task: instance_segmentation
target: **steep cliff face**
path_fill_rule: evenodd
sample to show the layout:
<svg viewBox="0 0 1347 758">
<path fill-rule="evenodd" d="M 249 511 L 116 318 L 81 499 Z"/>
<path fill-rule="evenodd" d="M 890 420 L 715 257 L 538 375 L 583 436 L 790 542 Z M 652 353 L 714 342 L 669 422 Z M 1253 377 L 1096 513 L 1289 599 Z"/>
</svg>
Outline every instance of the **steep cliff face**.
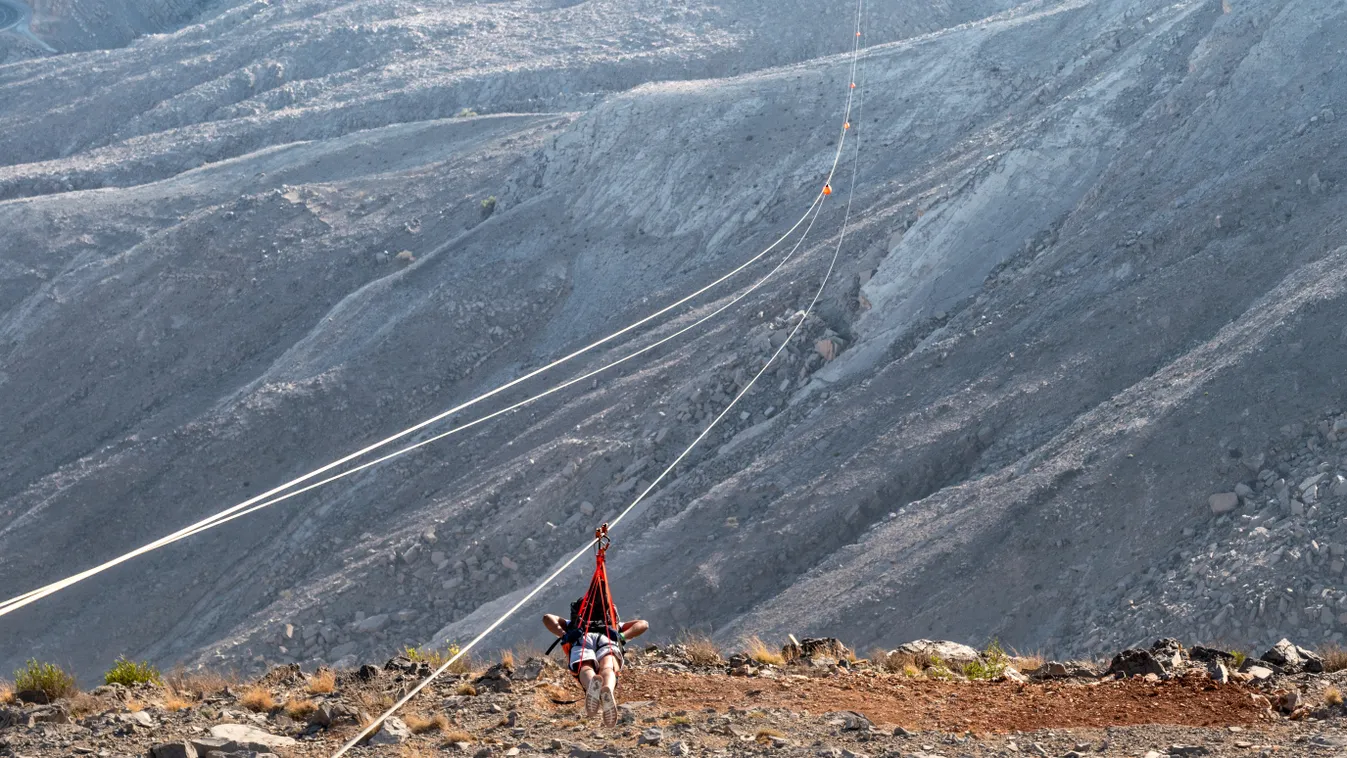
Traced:
<svg viewBox="0 0 1347 758">
<path fill-rule="evenodd" d="M 494 421 L 154 554 L 0 620 L 4 656 L 52 655 L 93 671 L 121 652 L 162 660 L 312 661 L 473 634 L 673 462 L 773 351 L 817 285 L 841 231 L 844 198 L 855 201 L 838 271 L 802 338 L 618 533 L 612 559 L 623 602 L 669 636 L 684 626 L 712 626 L 721 634 L 839 631 L 861 645 L 895 635 L 1044 640 L 1068 653 L 1150 630 L 1117 604 L 1149 602 L 1139 570 L 1173 561 L 1179 534 L 1207 534 L 1206 495 L 1229 486 L 1228 451 L 1265 445 L 1269 430 L 1333 402 L 1341 367 L 1338 268 L 1344 70 L 1324 50 L 1347 29 L 1347 12 L 1325 0 L 1288 0 L 1260 5 L 1099 0 L 1079 2 L 898 4 L 870 9 L 851 136 L 833 197 L 784 269 L 743 303 L 648 356 Z M 832 162 L 850 78 L 851 19 L 815 4 L 606 2 L 329 5 L 315 2 L 211 7 L 182 29 L 119 50 L 36 59 L 0 70 L 0 341 L 0 436 L 0 572 L 25 590 L 149 540 L 521 374 L 709 282 L 770 244 L 804 213 Z M 645 345 L 701 316 L 774 266 L 794 240 L 737 279 L 676 313 L 464 415 L 461 424 Z M 1194 617 L 1174 632 L 1256 637 L 1256 630 Z M 578 575 L 547 591 L 548 605 L 578 593 Z M 538 606 L 499 640 L 528 639 Z M 1316 346 L 1312 363 L 1276 351 L 1284 343 Z"/>
</svg>

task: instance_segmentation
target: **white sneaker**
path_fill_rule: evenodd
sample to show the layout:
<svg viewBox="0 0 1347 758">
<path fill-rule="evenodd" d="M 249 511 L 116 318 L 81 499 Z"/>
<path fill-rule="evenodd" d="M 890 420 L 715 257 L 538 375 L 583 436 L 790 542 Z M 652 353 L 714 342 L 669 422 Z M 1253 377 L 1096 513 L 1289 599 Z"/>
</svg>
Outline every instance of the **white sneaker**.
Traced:
<svg viewBox="0 0 1347 758">
<path fill-rule="evenodd" d="M 609 728 L 614 727 L 618 724 L 619 716 L 619 711 L 613 690 L 602 686 L 600 695 L 602 714 L 602 721 L 604 726 Z"/>
<path fill-rule="evenodd" d="M 602 683 L 599 677 L 595 676 L 590 682 L 586 691 L 585 708 L 587 718 L 593 718 L 598 715 L 601 707 L 601 703 L 603 688 Z"/>
</svg>

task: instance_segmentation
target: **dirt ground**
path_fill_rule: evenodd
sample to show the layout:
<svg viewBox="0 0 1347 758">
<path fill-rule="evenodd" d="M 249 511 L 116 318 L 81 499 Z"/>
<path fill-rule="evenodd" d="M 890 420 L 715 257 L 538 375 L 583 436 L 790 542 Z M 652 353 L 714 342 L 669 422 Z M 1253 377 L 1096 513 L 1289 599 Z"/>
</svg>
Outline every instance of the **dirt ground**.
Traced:
<svg viewBox="0 0 1347 758">
<path fill-rule="evenodd" d="M 968 683 L 905 680 L 895 677 L 848 677 L 842 680 L 793 678 L 776 680 L 713 677 L 649 670 L 633 670 L 622 679 L 622 698 L 631 701 L 651 700 L 670 710 L 777 708 L 795 711 L 857 711 L 877 724 L 890 724 L 916 730 L 965 731 L 995 733 L 1057 728 L 1075 728 L 1158 724 L 1202 727 L 1255 725 L 1263 719 L 1263 709 L 1253 698 L 1254 693 L 1238 685 L 1220 685 L 1194 677 L 1175 681 L 1151 683 L 1137 679 L 1121 682 L 1024 684 L 1010 682 Z"/>
</svg>

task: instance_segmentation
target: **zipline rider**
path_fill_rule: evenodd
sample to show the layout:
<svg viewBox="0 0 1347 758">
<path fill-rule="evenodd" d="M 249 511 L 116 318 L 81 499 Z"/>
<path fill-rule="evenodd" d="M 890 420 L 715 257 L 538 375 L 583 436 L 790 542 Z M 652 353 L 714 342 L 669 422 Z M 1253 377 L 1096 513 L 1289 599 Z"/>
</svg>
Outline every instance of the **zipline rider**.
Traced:
<svg viewBox="0 0 1347 758">
<path fill-rule="evenodd" d="M 623 665 L 622 649 L 626 641 L 642 634 L 650 628 L 645 620 L 620 621 L 608 585 L 605 562 L 605 555 L 609 542 L 606 523 L 596 531 L 597 550 L 595 571 L 586 595 L 572 602 L 569 619 L 546 613 L 542 624 L 559 639 L 547 651 L 560 643 L 569 662 L 569 666 L 585 693 L 586 716 L 592 718 L 602 711 L 603 724 L 608 727 L 616 726 L 619 714 L 615 694 L 616 681 Z"/>
</svg>

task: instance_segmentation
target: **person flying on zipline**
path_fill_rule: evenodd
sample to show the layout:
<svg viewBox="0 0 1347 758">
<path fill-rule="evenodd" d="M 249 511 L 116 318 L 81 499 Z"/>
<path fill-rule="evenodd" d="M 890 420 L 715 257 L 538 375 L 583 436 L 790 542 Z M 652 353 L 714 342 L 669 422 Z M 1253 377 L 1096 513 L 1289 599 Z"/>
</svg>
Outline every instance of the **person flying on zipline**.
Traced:
<svg viewBox="0 0 1347 758">
<path fill-rule="evenodd" d="M 605 555 L 608 544 L 606 524 L 596 531 L 597 546 L 596 568 L 587 593 L 572 603 L 569 618 L 548 614 L 543 617 L 543 625 L 559 639 L 548 650 L 560 643 L 568 660 L 570 669 L 585 692 L 586 715 L 591 719 L 601 711 L 604 726 L 616 726 L 619 716 L 615 695 L 616 681 L 624 662 L 622 649 L 626 641 L 646 632 L 649 627 L 645 620 L 620 621 L 608 586 L 605 563 Z"/>
</svg>

